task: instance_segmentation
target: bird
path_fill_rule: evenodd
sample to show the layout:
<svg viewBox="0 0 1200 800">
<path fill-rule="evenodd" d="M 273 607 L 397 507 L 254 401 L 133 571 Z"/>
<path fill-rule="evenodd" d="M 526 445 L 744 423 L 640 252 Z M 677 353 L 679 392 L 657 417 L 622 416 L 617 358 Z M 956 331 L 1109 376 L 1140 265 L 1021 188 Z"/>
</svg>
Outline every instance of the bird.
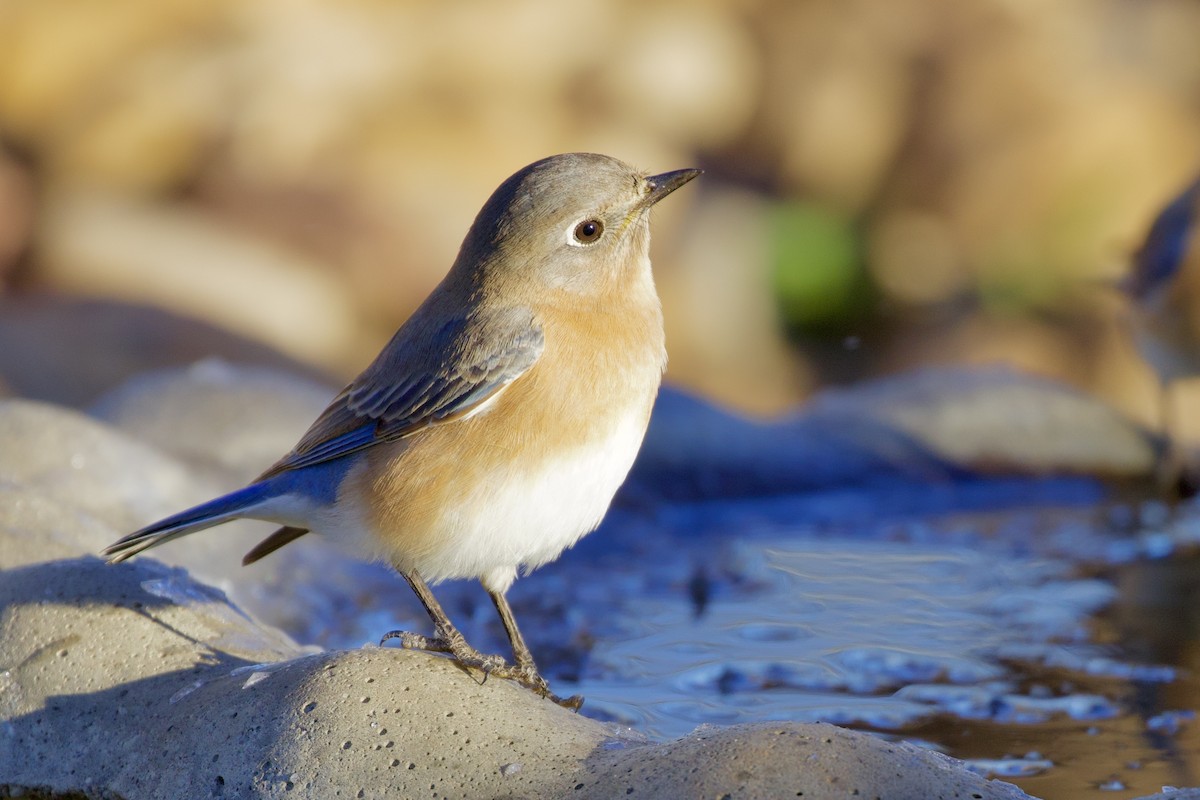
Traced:
<svg viewBox="0 0 1200 800">
<path fill-rule="evenodd" d="M 1200 213 L 1200 179 L 1196 179 L 1167 204 L 1152 223 L 1142 243 L 1133 256 L 1131 270 L 1119 284 L 1129 302 L 1130 319 L 1134 342 L 1142 357 L 1154 372 L 1158 383 L 1159 423 L 1165 446 L 1159 467 L 1159 479 L 1162 484 L 1185 495 L 1192 493 L 1183 455 L 1178 451 L 1172 390 L 1180 380 L 1200 375 L 1200 290 L 1200 251 L 1195 246 L 1195 231 Z"/>
<path fill-rule="evenodd" d="M 102 550 L 112 564 L 164 543 L 238 518 L 264 519 L 282 526 L 247 552 L 242 564 L 252 563 L 312 531 L 368 559 L 386 561 L 408 582 L 433 624 L 434 636 L 391 630 L 381 642 L 399 638 L 401 647 L 447 653 L 462 666 L 515 682 L 566 707 L 579 708 L 582 697 L 559 698 L 551 692 L 518 628 L 505 594 L 518 576 L 550 562 L 599 525 L 640 448 L 666 364 L 662 309 L 651 272 L 649 215 L 655 204 L 702 173 L 694 168 L 649 175 L 607 155 L 567 152 L 539 160 L 514 173 L 495 190 L 475 218 L 448 273 L 368 366 L 335 397 L 291 450 L 246 487 L 152 523 Z M 438 602 L 429 585 L 448 579 L 478 579 L 490 597 L 510 642 L 513 661 L 472 648 Z"/>
</svg>

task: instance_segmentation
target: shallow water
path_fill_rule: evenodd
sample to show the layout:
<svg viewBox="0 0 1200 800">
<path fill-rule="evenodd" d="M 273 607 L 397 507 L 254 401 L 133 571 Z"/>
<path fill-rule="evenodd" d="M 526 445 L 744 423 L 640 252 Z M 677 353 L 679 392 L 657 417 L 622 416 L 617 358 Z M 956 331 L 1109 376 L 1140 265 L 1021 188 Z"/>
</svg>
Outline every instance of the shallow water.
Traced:
<svg viewBox="0 0 1200 800">
<path fill-rule="evenodd" d="M 1102 580 L 1065 581 L 1063 566 L 1047 560 L 1009 558 L 963 549 L 899 542 L 778 539 L 754 545 L 762 559 L 753 588 L 711 603 L 703 616 L 695 620 L 685 598 L 646 601 L 628 624 L 623 637 L 599 643 L 583 685 L 593 706 L 657 736 L 678 737 L 698 723 L 738 721 L 761 717 L 867 725 L 891 730 L 921 721 L 943 709 L 979 705 L 990 714 L 989 704 L 1002 704 L 1030 715 L 1054 713 L 1043 698 L 1023 697 L 1000 660 L 1005 652 L 1084 638 L 1079 621 L 1108 604 L 1116 591 Z M 629 701 L 628 691 L 648 687 L 657 696 L 651 704 Z M 972 687 L 981 696 L 969 704 L 959 687 Z M 1104 714 L 1102 709 L 1075 713 Z"/>
<path fill-rule="evenodd" d="M 1194 570 L 1196 558 L 1181 556 L 1151 563 L 1137 562 L 1098 572 L 1060 558 L 1005 554 L 999 549 L 846 538 L 805 539 L 803 535 L 741 545 L 762 555 L 761 577 L 752 587 L 713 601 L 704 616 L 694 620 L 685 598 L 649 600 L 625 622 L 624 636 L 597 642 L 590 668 L 577 689 L 588 697 L 588 712 L 663 737 L 682 735 L 697 724 L 771 720 L 825 721 L 912 740 L 968 760 L 979 770 L 1014 781 L 1033 794 L 1048 798 L 1137 797 L 1170 785 L 1198 784 L 1194 711 L 1197 707 L 1195 612 L 1184 611 L 1196 587 L 1180 586 Z M 1144 630 L 1163 626 L 1150 637 Z"/>
<path fill-rule="evenodd" d="M 1171 786 L 1200 785 L 1200 680 L 1200 558 L 1195 551 L 1200 513 L 1193 504 L 1171 512 L 1158 504 L 1023 507 L 991 512 L 820 516 L 775 502 L 673 507 L 616 513 L 600 531 L 554 565 L 518 582 L 509 596 L 530 644 L 558 694 L 585 694 L 584 713 L 663 738 L 681 736 L 699 725 L 772 720 L 825 721 L 913 741 L 969 760 L 975 769 L 1007 779 L 1045 798 L 1134 798 Z M 334 570 L 320 548 L 289 548 L 291 585 L 310 587 L 289 595 L 269 588 L 241 600 L 303 641 L 330 647 L 357 646 L 396 626 L 425 631 L 427 624 L 403 583 L 380 566 L 352 565 Z M 479 587 L 455 582 L 437 592 L 471 642 L 503 652 L 503 635 Z"/>
</svg>

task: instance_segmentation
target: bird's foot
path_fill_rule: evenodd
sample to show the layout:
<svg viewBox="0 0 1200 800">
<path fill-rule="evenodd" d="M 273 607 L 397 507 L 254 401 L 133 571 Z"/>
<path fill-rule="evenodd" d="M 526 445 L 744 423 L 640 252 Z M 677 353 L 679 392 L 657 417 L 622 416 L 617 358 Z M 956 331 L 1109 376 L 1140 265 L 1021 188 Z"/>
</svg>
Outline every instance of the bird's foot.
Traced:
<svg viewBox="0 0 1200 800">
<path fill-rule="evenodd" d="M 533 664 L 514 666 L 507 663 L 501 656 L 484 654 L 469 645 L 461 635 L 430 637 L 406 631 L 395 630 L 387 633 L 381 638 L 380 645 L 392 639 L 398 639 L 403 649 L 448 653 L 462 666 L 480 670 L 485 676 L 511 680 L 541 696 L 571 710 L 579 711 L 585 699 L 579 695 L 562 698 L 552 693 L 546 680 L 542 677 Z"/>
<path fill-rule="evenodd" d="M 387 633 L 380 639 L 380 645 L 392 639 L 399 639 L 403 649 L 445 653 L 452 655 L 457 662 L 464 666 L 479 669 L 486 675 L 499 674 L 510 668 L 507 663 L 500 655 L 483 654 L 469 645 L 460 634 L 448 636 L 429 637 L 406 631 L 395 630 Z"/>
<path fill-rule="evenodd" d="M 533 663 L 529 663 L 505 668 L 504 673 L 498 672 L 492 674 L 509 679 L 547 699 L 565 708 L 576 711 L 580 709 L 584 701 L 582 696 L 576 695 L 566 698 L 562 698 L 554 694 L 550 690 L 548 682 L 542 677 Z"/>
<path fill-rule="evenodd" d="M 547 697 L 560 706 L 567 709 L 578 713 L 584 703 L 585 699 L 582 695 L 572 695 L 566 698 L 562 698 L 552 694 Z"/>
</svg>

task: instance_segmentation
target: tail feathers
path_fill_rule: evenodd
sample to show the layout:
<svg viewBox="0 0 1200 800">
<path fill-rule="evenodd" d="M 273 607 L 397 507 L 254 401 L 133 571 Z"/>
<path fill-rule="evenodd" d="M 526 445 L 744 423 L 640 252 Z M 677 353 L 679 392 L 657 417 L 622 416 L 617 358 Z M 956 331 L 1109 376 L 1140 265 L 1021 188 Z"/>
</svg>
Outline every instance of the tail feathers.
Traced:
<svg viewBox="0 0 1200 800">
<path fill-rule="evenodd" d="M 247 566 L 251 564 L 309 532 L 306 528 L 284 526 L 277 530 L 250 550 L 242 560 L 242 565 Z"/>
<path fill-rule="evenodd" d="M 257 483 L 168 517 L 130 534 L 104 549 L 102 555 L 107 556 L 109 563 L 118 563 L 149 549 L 172 540 L 236 519 L 248 516 L 247 512 L 273 496 L 266 483 Z"/>
</svg>

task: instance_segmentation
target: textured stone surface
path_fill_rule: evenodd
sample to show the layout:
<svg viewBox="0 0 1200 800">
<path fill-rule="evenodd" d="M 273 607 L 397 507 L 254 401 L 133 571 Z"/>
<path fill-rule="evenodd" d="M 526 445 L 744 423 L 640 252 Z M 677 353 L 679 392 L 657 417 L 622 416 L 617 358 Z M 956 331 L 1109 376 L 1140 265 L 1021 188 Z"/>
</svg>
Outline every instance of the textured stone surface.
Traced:
<svg viewBox="0 0 1200 800">
<path fill-rule="evenodd" d="M 655 745 L 553 705 L 506 681 L 482 680 L 441 657 L 386 648 L 308 653 L 242 615 L 217 592 L 149 558 L 112 568 L 93 558 L 76 558 L 9 569 L 0 578 L 0 663 L 9 665 L 0 678 L 0 786 L 129 798 L 454 796 L 476 798 L 801 796 L 820 799 L 846 796 L 1019 798 L 1026 796 L 1008 784 L 985 780 L 940 754 L 825 725 L 769 724 L 704 729 L 680 740 Z"/>
<path fill-rule="evenodd" d="M 250 481 L 289 450 L 338 391 L 336 387 L 307 380 L 294 374 L 261 368 L 236 367 L 216 359 L 199 362 L 187 368 L 154 372 L 138 376 L 100 398 L 89 410 L 92 415 L 163 451 L 194 466 L 213 469 L 241 482 Z"/>
<path fill-rule="evenodd" d="M 212 487 L 203 484 L 184 466 L 156 450 L 82 414 L 56 406 L 20 400 L 0 400 L 0 483 L 36 488 L 40 494 L 95 517 L 118 529 L 138 527 L 151 517 L 167 513 L 171 504 L 187 497 L 199 502 Z"/>
<path fill-rule="evenodd" d="M 594 758 L 587 771 L 595 778 L 584 797 L 597 798 L 628 796 L 693 797 L 914 798 L 937 800 L 953 798 L 1024 798 L 1029 796 L 1007 783 L 985 781 L 963 769 L 957 761 L 906 743 L 892 743 L 827 724 L 789 724 L 783 723 L 703 728 L 681 739 L 628 752 Z"/>
</svg>

